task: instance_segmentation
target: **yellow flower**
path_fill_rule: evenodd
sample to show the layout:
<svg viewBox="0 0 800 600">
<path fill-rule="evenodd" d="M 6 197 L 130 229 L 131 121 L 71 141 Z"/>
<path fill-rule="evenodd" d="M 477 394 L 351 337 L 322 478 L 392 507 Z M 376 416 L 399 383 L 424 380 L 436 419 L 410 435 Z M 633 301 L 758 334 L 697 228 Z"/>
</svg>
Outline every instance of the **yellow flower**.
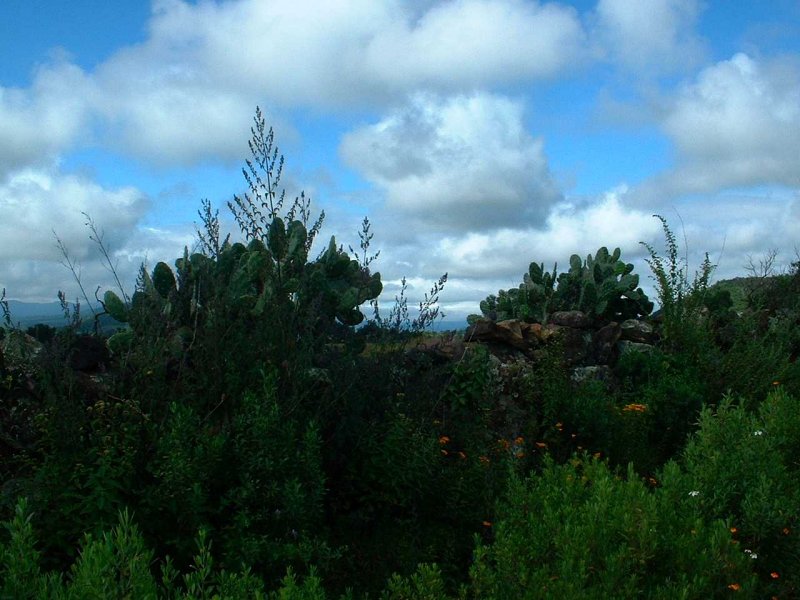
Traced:
<svg viewBox="0 0 800 600">
<path fill-rule="evenodd" d="M 646 411 L 647 408 L 646 405 L 639 403 L 632 403 L 624 406 L 622 409 L 623 412 L 638 412 L 642 413 Z"/>
</svg>

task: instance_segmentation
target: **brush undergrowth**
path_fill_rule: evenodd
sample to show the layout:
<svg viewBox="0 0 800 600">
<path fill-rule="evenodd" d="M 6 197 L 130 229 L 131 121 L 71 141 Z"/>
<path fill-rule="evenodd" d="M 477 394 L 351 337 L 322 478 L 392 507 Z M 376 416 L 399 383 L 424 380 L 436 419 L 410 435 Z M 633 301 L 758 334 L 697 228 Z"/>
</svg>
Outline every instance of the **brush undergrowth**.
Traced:
<svg viewBox="0 0 800 600">
<path fill-rule="evenodd" d="M 707 260 L 691 283 L 665 220 L 666 258 L 647 246 L 662 309 L 661 344 L 650 354 L 625 354 L 614 370 L 619 385 L 574 384 L 558 343 L 545 347 L 535 360 L 499 360 L 483 346 L 473 346 L 451 361 L 413 347 L 438 314 L 437 302 L 447 275 L 434 283 L 415 318 L 409 315 L 405 284 L 387 317 L 379 311 L 369 223 L 365 218 L 352 259 L 333 241 L 314 258 L 313 245 L 323 218 L 312 219 L 305 195 L 287 204 L 279 187 L 282 159 L 258 112 L 245 173 L 251 191 L 230 204 L 245 243 L 221 237 L 218 215 L 203 203 L 198 252 L 142 272 L 134 295 L 104 295 L 105 309 L 126 321 L 101 359 L 107 372 L 88 375 L 74 368 L 76 348 L 86 347 L 79 306 L 62 302 L 73 325 L 64 330 L 32 329 L 40 348 L 15 329 L 3 296 L 3 351 L 0 355 L 0 519 L 0 598 L 15 598 L 602 598 L 796 597 L 800 492 L 796 458 L 800 446 L 798 344 L 798 268 L 751 294 L 745 312 L 733 312 L 729 297 L 710 288 L 711 265 Z M 89 220 L 94 238 L 108 258 L 101 231 Z M 358 308 L 369 301 L 375 314 L 369 320 Z"/>
</svg>

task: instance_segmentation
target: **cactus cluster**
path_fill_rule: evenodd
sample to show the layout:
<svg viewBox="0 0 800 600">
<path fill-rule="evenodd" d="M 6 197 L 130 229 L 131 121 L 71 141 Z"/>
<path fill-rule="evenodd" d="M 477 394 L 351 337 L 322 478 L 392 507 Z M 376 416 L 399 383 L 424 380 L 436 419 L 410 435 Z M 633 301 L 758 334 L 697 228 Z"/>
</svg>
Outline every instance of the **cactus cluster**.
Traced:
<svg viewBox="0 0 800 600">
<path fill-rule="evenodd" d="M 152 325 L 154 319 L 163 323 L 174 337 L 176 346 L 180 346 L 198 322 L 209 325 L 222 316 L 216 312 L 225 309 L 255 319 L 291 314 L 326 326 L 337 321 L 350 326 L 359 324 L 365 317 L 359 308 L 364 302 L 375 298 L 383 291 L 379 272 L 372 274 L 337 246 L 334 237 L 316 261 L 308 261 L 308 234 L 302 222 L 294 220 L 286 224 L 278 216 L 271 221 L 266 242 L 255 238 L 247 245 L 226 242 L 215 259 L 204 254 L 184 252 L 184 257 L 175 260 L 175 272 L 165 263 L 159 262 L 151 273 L 142 270 L 138 290 L 127 305 L 114 291 L 106 291 L 103 300 L 106 312 L 120 323 L 130 323 L 132 329 L 117 334 L 108 341 L 112 349 L 118 351 L 128 346 L 137 328 Z"/>
<path fill-rule="evenodd" d="M 606 247 L 601 247 L 593 257 L 590 253 L 584 262 L 577 254 L 570 257 L 570 270 L 559 276 L 557 293 L 563 306 L 562 310 L 580 310 L 591 316 L 619 320 L 623 320 L 648 314 L 652 311 L 653 305 L 639 286 L 639 276 L 632 273 L 634 266 L 620 260 L 621 251 L 618 247 L 611 254 Z"/>
<path fill-rule="evenodd" d="M 639 276 L 632 273 L 634 266 L 620 260 L 621 251 L 618 247 L 611 254 L 606 247 L 601 247 L 594 255 L 590 254 L 583 261 L 579 255 L 571 255 L 569 271 L 557 275 L 557 264 L 551 272 L 544 271 L 544 264 L 531 263 L 520 287 L 500 291 L 495 295 L 488 296 L 480 305 L 483 316 L 495 320 L 515 318 L 533 322 L 546 323 L 549 314 L 556 311 L 579 310 L 591 317 L 603 320 L 623 320 L 649 314 L 654 306 L 639 286 Z"/>
</svg>

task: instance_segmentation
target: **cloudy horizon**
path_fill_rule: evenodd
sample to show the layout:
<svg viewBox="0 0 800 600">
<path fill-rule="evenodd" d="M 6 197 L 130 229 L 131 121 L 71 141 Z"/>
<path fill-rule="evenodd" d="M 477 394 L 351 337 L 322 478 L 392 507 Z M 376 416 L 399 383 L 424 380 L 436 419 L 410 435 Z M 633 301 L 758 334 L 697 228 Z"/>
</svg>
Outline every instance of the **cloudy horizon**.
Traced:
<svg viewBox="0 0 800 600">
<path fill-rule="evenodd" d="M 440 303 L 449 320 L 464 319 L 489 294 L 518 285 L 530 262 L 567 265 L 570 255 L 617 247 L 651 290 L 642 241 L 663 249 L 661 225 L 652 215 L 665 215 L 686 251 L 691 271 L 699 266 L 705 251 L 718 266 L 715 280 L 745 274 L 746 264 L 778 249 L 778 268 L 797 260 L 800 226 L 800 5 L 790 0 L 733 4 L 719 0 L 617 0 L 540 2 L 532 0 L 297 0 L 291 3 L 262 0 L 131 0 L 100 9 L 94 3 L 4 1 L 0 13 L 0 181 L 0 285 L 11 299 L 51 302 L 62 289 L 70 299 L 79 295 L 56 244 L 56 235 L 79 264 L 86 289 L 113 284 L 85 225 L 88 214 L 103 232 L 124 283 L 132 290 L 140 263 L 173 262 L 194 240 L 200 200 L 208 198 L 236 238 L 226 203 L 246 188 L 241 174 L 256 105 L 262 108 L 286 162 L 283 183 L 291 197 L 303 190 L 327 216 L 319 239 L 357 246 L 361 219 L 370 218 L 388 306 L 405 276 L 414 302 L 446 271 L 449 275 Z"/>
</svg>

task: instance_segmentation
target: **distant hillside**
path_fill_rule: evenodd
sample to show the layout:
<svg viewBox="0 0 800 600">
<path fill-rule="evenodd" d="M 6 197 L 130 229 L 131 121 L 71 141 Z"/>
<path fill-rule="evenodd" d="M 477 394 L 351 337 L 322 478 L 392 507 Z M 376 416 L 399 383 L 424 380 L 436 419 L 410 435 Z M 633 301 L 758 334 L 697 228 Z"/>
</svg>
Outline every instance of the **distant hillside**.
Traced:
<svg viewBox="0 0 800 600">
<path fill-rule="evenodd" d="M 26 328 L 37 323 L 42 323 L 57 327 L 67 324 L 59 302 L 41 303 L 31 303 L 14 300 L 9 300 L 8 304 L 12 321 L 16 325 Z"/>
<path fill-rule="evenodd" d="M 59 302 L 43 303 L 32 303 L 14 300 L 8 300 L 8 305 L 13 325 L 24 330 L 39 323 L 58 328 L 63 327 L 68 324 Z M 112 331 L 123 326 L 104 314 L 100 319 L 102 331 Z M 92 330 L 93 322 L 91 309 L 82 304 L 82 313 L 84 320 L 83 330 Z"/>
</svg>

